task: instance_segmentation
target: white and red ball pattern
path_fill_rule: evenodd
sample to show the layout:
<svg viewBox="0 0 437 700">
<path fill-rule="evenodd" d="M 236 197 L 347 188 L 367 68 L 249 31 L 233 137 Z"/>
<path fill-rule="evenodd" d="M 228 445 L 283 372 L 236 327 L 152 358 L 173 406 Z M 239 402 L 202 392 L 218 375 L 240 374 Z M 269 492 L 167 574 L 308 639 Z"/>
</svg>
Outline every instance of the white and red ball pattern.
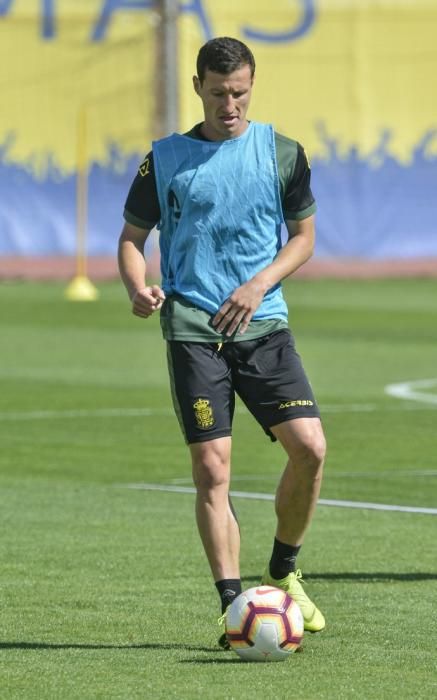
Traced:
<svg viewBox="0 0 437 700">
<path fill-rule="evenodd" d="M 278 661 L 287 659 L 300 645 L 304 634 L 304 622 L 300 608 L 290 595 L 281 589 L 269 586 L 261 586 L 248 589 L 239 595 L 228 608 L 226 618 L 226 634 L 232 649 L 245 661 Z"/>
</svg>

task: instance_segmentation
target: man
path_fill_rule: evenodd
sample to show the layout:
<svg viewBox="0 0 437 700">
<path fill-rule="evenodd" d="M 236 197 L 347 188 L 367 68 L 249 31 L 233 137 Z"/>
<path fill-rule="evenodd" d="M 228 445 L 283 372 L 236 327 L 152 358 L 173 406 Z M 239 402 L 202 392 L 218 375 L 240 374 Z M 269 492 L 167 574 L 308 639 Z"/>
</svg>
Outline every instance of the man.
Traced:
<svg viewBox="0 0 437 700">
<path fill-rule="evenodd" d="M 301 607 L 307 631 L 317 632 L 325 627 L 324 617 L 303 590 L 295 561 L 318 500 L 325 452 L 325 440 L 316 403 L 287 326 L 287 309 L 279 283 L 310 258 L 314 244 L 314 200 L 310 188 L 310 169 L 301 145 L 274 132 L 271 126 L 246 120 L 254 81 L 255 61 L 250 49 L 238 40 L 225 37 L 211 40 L 200 49 L 193 86 L 203 105 L 204 120 L 185 135 L 175 134 L 154 143 L 130 189 L 124 214 L 126 221 L 119 244 L 119 269 L 136 315 L 146 319 L 159 310 L 168 353 L 168 363 L 174 407 L 191 454 L 198 529 L 221 601 L 222 614 L 241 591 L 239 562 L 240 530 L 229 495 L 231 468 L 231 438 L 235 391 L 270 438 L 281 442 L 288 459 L 276 493 L 277 528 L 272 555 L 261 582 L 288 590 Z M 162 285 L 147 286 L 144 244 L 150 231 L 159 221 Z M 284 219 L 290 238 L 281 248 L 280 229 Z M 224 634 L 218 643 L 229 648 Z"/>
</svg>

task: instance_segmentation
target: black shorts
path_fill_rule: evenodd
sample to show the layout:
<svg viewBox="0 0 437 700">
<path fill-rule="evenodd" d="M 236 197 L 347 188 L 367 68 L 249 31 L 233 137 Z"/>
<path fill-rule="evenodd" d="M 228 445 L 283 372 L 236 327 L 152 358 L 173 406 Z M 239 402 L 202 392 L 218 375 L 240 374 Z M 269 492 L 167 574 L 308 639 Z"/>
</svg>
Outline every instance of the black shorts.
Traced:
<svg viewBox="0 0 437 700">
<path fill-rule="evenodd" d="M 293 337 L 288 330 L 284 329 L 254 340 L 224 343 L 221 347 L 215 343 L 167 341 L 167 356 L 174 407 L 187 443 L 195 443 L 231 435 L 236 392 L 270 438 L 275 439 L 269 428 L 288 420 L 301 417 L 320 417 L 319 411 L 311 388 L 300 359 L 295 349 Z"/>
</svg>

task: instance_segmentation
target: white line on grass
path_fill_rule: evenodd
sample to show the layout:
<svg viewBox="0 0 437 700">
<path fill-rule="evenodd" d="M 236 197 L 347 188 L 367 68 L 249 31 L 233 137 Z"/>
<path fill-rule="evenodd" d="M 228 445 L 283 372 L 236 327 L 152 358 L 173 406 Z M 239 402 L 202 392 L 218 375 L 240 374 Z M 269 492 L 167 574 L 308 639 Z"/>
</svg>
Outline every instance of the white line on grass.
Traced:
<svg viewBox="0 0 437 700">
<path fill-rule="evenodd" d="M 318 504 L 322 506 L 330 506 L 350 508 L 367 509 L 381 511 L 390 511 L 422 514 L 437 515 L 437 508 L 420 507 L 396 505 L 363 502 L 323 499 L 319 499 Z M 119 485 L 119 486 L 130 489 L 138 490 L 157 491 L 169 492 L 183 494 L 196 494 L 195 487 L 188 487 L 173 485 L 166 485 L 146 483 L 129 483 L 131 484 Z M 271 494 L 231 490 L 230 494 L 232 497 L 256 500 L 261 500 L 274 501 L 275 496 Z"/>
<path fill-rule="evenodd" d="M 87 409 L 62 409 L 56 410 L 48 409 L 25 411 L 8 411 L 0 412 L 0 422 L 15 421 L 48 420 L 119 417 L 121 418 L 163 416 L 174 416 L 173 408 L 128 408 L 113 407 L 115 408 Z M 379 411 L 405 411 L 428 410 L 435 408 L 429 405 L 424 406 L 408 404 L 397 406 L 388 406 L 372 404 L 339 404 L 335 405 L 321 405 L 321 413 L 365 413 Z M 236 413 L 244 415 L 249 413 L 243 405 L 236 408 Z M 437 401 L 435 402 L 437 408 Z"/>
<path fill-rule="evenodd" d="M 17 412 L 4 412 L 0 413 L 0 421 L 44 420 L 49 419 L 65 419 L 87 418 L 91 417 L 95 418 L 116 417 L 148 417 L 156 415 L 173 415 L 173 411 L 169 409 L 147 408 L 103 408 L 101 409 L 83 409 L 61 410 L 40 410 Z"/>
<path fill-rule="evenodd" d="M 329 478 L 370 478 L 389 477 L 398 478 L 399 476 L 412 477 L 437 477 L 437 470 L 377 470 L 365 472 L 361 471 L 334 471 L 330 470 L 328 474 Z M 241 481 L 245 482 L 250 481 L 261 482 L 270 481 L 277 482 L 277 475 L 244 475 L 240 476 L 232 476 L 232 482 Z M 175 478 L 170 480 L 172 484 L 192 484 L 192 478 L 188 477 Z"/>
<path fill-rule="evenodd" d="M 418 391 L 418 389 L 430 389 L 437 388 L 437 378 L 430 379 L 426 379 L 410 381 L 399 383 L 388 384 L 384 389 L 385 393 L 390 396 L 406 400 L 422 402 L 437 405 L 437 394 L 428 392 Z"/>
<path fill-rule="evenodd" d="M 119 417 L 141 417 L 164 416 L 174 416 L 174 412 L 172 408 L 145 408 L 113 408 L 91 409 L 54 410 L 46 409 L 42 410 L 24 411 L 0 412 L 0 421 L 16 421 L 58 419 L 76 419 L 93 417 L 94 418 Z M 330 406 L 326 406 L 324 410 L 331 412 L 355 412 L 375 410 L 375 408 L 365 404 L 362 406 L 358 405 Z M 248 414 L 248 410 L 243 406 L 236 408 L 236 412 L 240 414 Z"/>
</svg>

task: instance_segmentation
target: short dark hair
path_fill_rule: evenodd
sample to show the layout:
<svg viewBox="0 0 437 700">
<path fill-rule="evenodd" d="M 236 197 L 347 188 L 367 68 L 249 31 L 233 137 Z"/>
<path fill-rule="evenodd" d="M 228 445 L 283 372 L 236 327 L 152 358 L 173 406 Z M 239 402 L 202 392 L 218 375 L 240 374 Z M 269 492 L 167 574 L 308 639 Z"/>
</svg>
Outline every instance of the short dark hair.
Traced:
<svg viewBox="0 0 437 700">
<path fill-rule="evenodd" d="M 198 54 L 196 68 L 197 66 L 197 74 L 201 84 L 203 83 L 205 76 L 206 70 L 226 75 L 248 64 L 251 70 L 251 77 L 253 77 L 255 70 L 255 59 L 250 49 L 242 42 L 236 39 L 228 37 L 219 37 L 210 40 L 203 45 Z"/>
</svg>

